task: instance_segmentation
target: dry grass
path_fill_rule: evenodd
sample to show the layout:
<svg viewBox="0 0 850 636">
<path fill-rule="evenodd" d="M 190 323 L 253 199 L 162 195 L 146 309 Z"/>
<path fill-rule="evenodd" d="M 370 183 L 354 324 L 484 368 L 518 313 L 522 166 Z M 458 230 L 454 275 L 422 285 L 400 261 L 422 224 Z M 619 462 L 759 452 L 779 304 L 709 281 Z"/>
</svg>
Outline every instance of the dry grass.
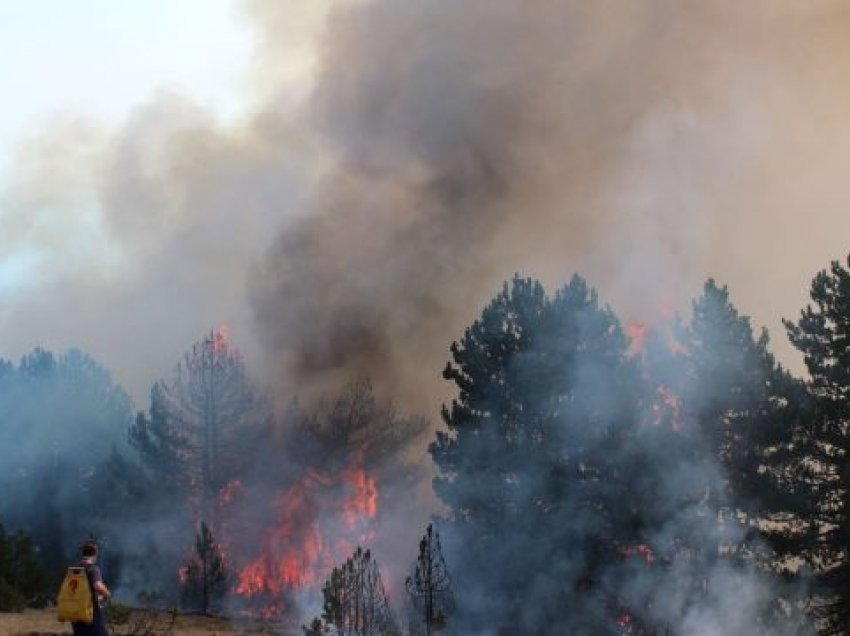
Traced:
<svg viewBox="0 0 850 636">
<path fill-rule="evenodd" d="M 252 636 L 274 635 L 279 636 L 295 636 L 300 630 L 266 622 L 244 620 L 234 621 L 218 618 L 189 615 L 178 615 L 173 631 L 165 632 L 161 628 L 152 632 L 151 636 L 165 636 L 169 634 L 175 636 L 220 636 L 229 635 Z M 55 608 L 44 610 L 30 610 L 20 613 L 0 613 L 0 636 L 68 636 L 72 633 L 70 625 L 59 623 L 56 618 Z M 165 625 L 169 622 L 164 616 L 161 625 Z M 117 632 L 116 636 L 122 632 Z"/>
</svg>

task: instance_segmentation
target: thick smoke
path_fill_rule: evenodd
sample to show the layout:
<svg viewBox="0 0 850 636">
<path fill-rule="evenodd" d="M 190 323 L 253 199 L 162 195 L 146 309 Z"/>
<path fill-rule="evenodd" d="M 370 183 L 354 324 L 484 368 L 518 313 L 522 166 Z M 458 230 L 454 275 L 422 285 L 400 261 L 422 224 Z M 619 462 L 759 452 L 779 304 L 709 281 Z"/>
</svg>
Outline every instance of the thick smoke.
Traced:
<svg viewBox="0 0 850 636">
<path fill-rule="evenodd" d="M 682 307 L 708 273 L 742 281 L 743 297 L 760 320 L 775 320 L 793 294 L 780 290 L 779 277 L 803 291 L 800 272 L 815 268 L 805 247 L 793 261 L 777 264 L 771 256 L 801 218 L 790 203 L 812 194 L 824 225 L 845 224 L 840 209 L 822 199 L 841 179 L 832 167 L 817 173 L 796 161 L 803 146 L 820 143 L 830 160 L 849 149 L 834 142 L 836 104 L 848 104 L 846 90 L 833 88 L 835 66 L 846 52 L 847 16 L 836 3 L 714 3 L 710 6 L 672 2 L 602 3 L 412 2 L 375 1 L 337 10 L 330 19 L 309 116 L 332 165 L 309 201 L 309 212 L 283 234 L 267 264 L 256 307 L 261 335 L 288 380 L 334 382 L 356 371 L 376 375 L 376 384 L 411 402 L 431 399 L 447 342 L 466 324 L 491 290 L 514 271 L 525 271 L 559 283 L 575 268 L 589 275 L 629 317 L 645 317 Z M 829 251 L 837 245 L 825 237 L 817 251 Z"/>
<path fill-rule="evenodd" d="M 19 355 L 39 343 L 58 350 L 74 343 L 103 360 L 139 401 L 184 345 L 212 326 L 227 323 L 249 362 L 274 370 L 282 393 L 324 388 L 365 369 L 378 387 L 418 408 L 431 408 L 446 345 L 472 317 L 498 282 L 517 270 L 556 284 L 578 269 L 596 283 L 629 320 L 684 306 L 707 274 L 734 282 L 742 306 L 760 323 L 774 326 L 802 303 L 807 273 L 841 249 L 848 222 L 843 206 L 843 166 L 848 156 L 846 66 L 850 17 L 839 0 L 693 4 L 659 0 L 628 3 L 466 1 L 448 4 L 434 1 L 337 3 L 255 1 L 243 5 L 260 38 L 243 118 L 226 124 L 179 95 L 156 95 L 115 132 L 70 115 L 21 146 L 11 181 L 1 196 L 5 268 L 28 272 L 25 287 L 6 287 L 0 317 L 8 355 Z"/>
<path fill-rule="evenodd" d="M 280 400 L 330 393 L 359 373 L 371 376 L 377 391 L 407 410 L 433 413 L 448 387 L 439 379 L 447 349 L 502 281 L 518 270 L 557 284 L 581 270 L 626 319 L 645 319 L 683 307 L 708 274 L 733 282 L 742 309 L 762 325 L 794 313 L 804 297 L 806 279 L 826 258 L 843 250 L 850 219 L 844 210 L 850 95 L 845 80 L 850 53 L 850 12 L 840 0 L 683 3 L 676 0 L 527 2 L 501 0 L 341 2 L 326 14 L 324 4 L 259 1 L 244 4 L 260 38 L 253 92 L 240 121 L 225 123 L 184 97 L 161 93 L 139 107 L 118 131 L 70 116 L 21 146 L 11 184 L 0 195 L 0 246 L 6 258 L 39 276 L 3 293 L 0 316 L 7 357 L 41 344 L 58 349 L 74 343 L 102 360 L 143 404 L 148 387 L 201 332 L 225 322 L 249 362 L 262 368 Z M 291 73 L 291 57 L 312 46 L 287 38 L 306 15 L 317 34 L 309 82 Z M 736 618 L 723 598 L 711 614 Z"/>
</svg>

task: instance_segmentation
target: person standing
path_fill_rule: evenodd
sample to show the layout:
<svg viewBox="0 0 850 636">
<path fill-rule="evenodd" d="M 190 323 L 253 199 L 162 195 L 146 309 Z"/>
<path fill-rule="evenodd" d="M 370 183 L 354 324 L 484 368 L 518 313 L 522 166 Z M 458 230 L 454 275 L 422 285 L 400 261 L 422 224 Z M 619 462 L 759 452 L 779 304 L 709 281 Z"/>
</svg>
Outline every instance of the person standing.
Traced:
<svg viewBox="0 0 850 636">
<path fill-rule="evenodd" d="M 94 611 L 92 623 L 88 624 L 79 622 L 72 622 L 73 636 L 109 636 L 104 612 L 100 604 L 100 599 L 108 600 L 111 596 L 111 592 L 103 581 L 100 570 L 96 563 L 99 551 L 97 543 L 93 539 L 84 543 L 81 549 L 82 555 L 80 566 L 84 568 L 92 593 L 92 597 Z"/>
</svg>

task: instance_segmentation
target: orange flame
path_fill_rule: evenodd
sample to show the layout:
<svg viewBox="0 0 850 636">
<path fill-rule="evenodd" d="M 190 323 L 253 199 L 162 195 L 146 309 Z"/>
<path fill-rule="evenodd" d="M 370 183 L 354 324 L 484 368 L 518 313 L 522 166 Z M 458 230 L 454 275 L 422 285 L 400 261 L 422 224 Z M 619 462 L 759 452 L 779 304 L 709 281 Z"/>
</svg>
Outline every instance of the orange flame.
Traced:
<svg viewBox="0 0 850 636">
<path fill-rule="evenodd" d="M 281 614 L 281 598 L 289 592 L 319 585 L 334 563 L 342 562 L 353 549 L 354 544 L 369 542 L 374 536 L 373 522 L 378 512 L 378 488 L 375 479 L 369 476 L 359 458 L 357 465 L 336 475 L 312 471 L 276 498 L 278 523 L 263 539 L 261 552 L 240 573 L 235 592 L 239 595 L 269 603 L 260 613 L 267 616 Z M 322 507 L 332 501 L 335 508 L 327 511 Z"/>
<path fill-rule="evenodd" d="M 680 398 L 667 387 L 662 385 L 657 388 L 658 401 L 653 404 L 652 408 L 655 424 L 661 424 L 665 415 L 669 415 L 672 426 L 674 430 L 681 430 L 681 409 Z"/>
<path fill-rule="evenodd" d="M 366 519 L 374 519 L 377 513 L 378 493 L 377 485 L 374 479 L 370 478 L 361 467 L 347 472 L 344 477 L 345 481 L 352 485 L 354 489 L 353 496 L 344 503 L 344 517 L 347 527 L 351 530 L 357 530 L 358 521 Z"/>
<path fill-rule="evenodd" d="M 643 323 L 632 323 L 628 325 L 627 324 L 626 333 L 631 341 L 631 349 L 634 354 L 642 354 L 645 349 L 647 338 L 649 334 L 649 328 Z"/>
</svg>

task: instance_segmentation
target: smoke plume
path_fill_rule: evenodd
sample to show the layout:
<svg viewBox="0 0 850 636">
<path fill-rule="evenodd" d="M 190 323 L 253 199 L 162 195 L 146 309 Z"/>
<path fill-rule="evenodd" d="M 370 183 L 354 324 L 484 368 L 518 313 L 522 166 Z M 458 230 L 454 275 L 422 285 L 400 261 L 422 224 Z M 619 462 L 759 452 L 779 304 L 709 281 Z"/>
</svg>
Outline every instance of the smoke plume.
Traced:
<svg viewBox="0 0 850 636">
<path fill-rule="evenodd" d="M 376 387 L 417 408 L 433 409 L 446 347 L 503 279 L 518 270 L 557 284 L 579 269 L 630 319 L 682 308 L 708 274 L 731 282 L 743 309 L 770 327 L 801 304 L 807 277 L 828 257 L 839 254 L 847 228 L 841 167 L 849 155 L 845 75 L 850 21 L 846 5 L 835 0 L 693 4 L 654 0 L 627 4 L 612 2 L 415 2 L 281 3 L 259 1 L 243 5 L 258 34 L 258 50 L 243 118 L 223 123 L 190 99 L 172 94 L 155 95 L 115 131 L 70 114 L 20 145 L 13 176 L 1 197 L 5 267 L 29 273 L 26 286 L 5 288 L 1 319 L 8 355 L 17 355 L 40 343 L 55 349 L 77 344 L 105 362 L 138 399 L 169 368 L 176 352 L 212 326 L 227 323 L 250 363 L 274 372 L 279 393 L 316 392 L 362 371 L 374 377 Z"/>
<path fill-rule="evenodd" d="M 837 3 L 715 3 L 708 7 L 657 1 L 634 4 L 592 3 L 430 2 L 397 3 L 377 1 L 338 9 L 328 22 L 316 89 L 309 102 L 309 118 L 331 167 L 308 201 L 309 211 L 280 237 L 265 267 L 256 307 L 260 334 L 283 369 L 279 376 L 305 382 L 336 382 L 355 371 L 371 373 L 379 386 L 409 401 L 433 394 L 446 347 L 503 279 L 518 270 L 560 283 L 575 269 L 585 272 L 628 317 L 645 317 L 683 307 L 704 276 L 715 273 L 735 282 L 744 306 L 766 322 L 795 306 L 786 290 L 815 267 L 816 251 L 829 252 L 839 247 L 825 235 L 817 250 L 799 245 L 793 258 L 777 264 L 777 245 L 797 243 L 789 233 L 812 221 L 799 215 L 804 196 L 823 227 L 846 224 L 839 208 L 823 198 L 838 185 L 833 159 L 849 150 L 836 141 L 838 107 L 849 97 L 834 81 L 846 48 L 847 14 Z M 821 168 L 797 162 L 802 154 Z"/>
</svg>

